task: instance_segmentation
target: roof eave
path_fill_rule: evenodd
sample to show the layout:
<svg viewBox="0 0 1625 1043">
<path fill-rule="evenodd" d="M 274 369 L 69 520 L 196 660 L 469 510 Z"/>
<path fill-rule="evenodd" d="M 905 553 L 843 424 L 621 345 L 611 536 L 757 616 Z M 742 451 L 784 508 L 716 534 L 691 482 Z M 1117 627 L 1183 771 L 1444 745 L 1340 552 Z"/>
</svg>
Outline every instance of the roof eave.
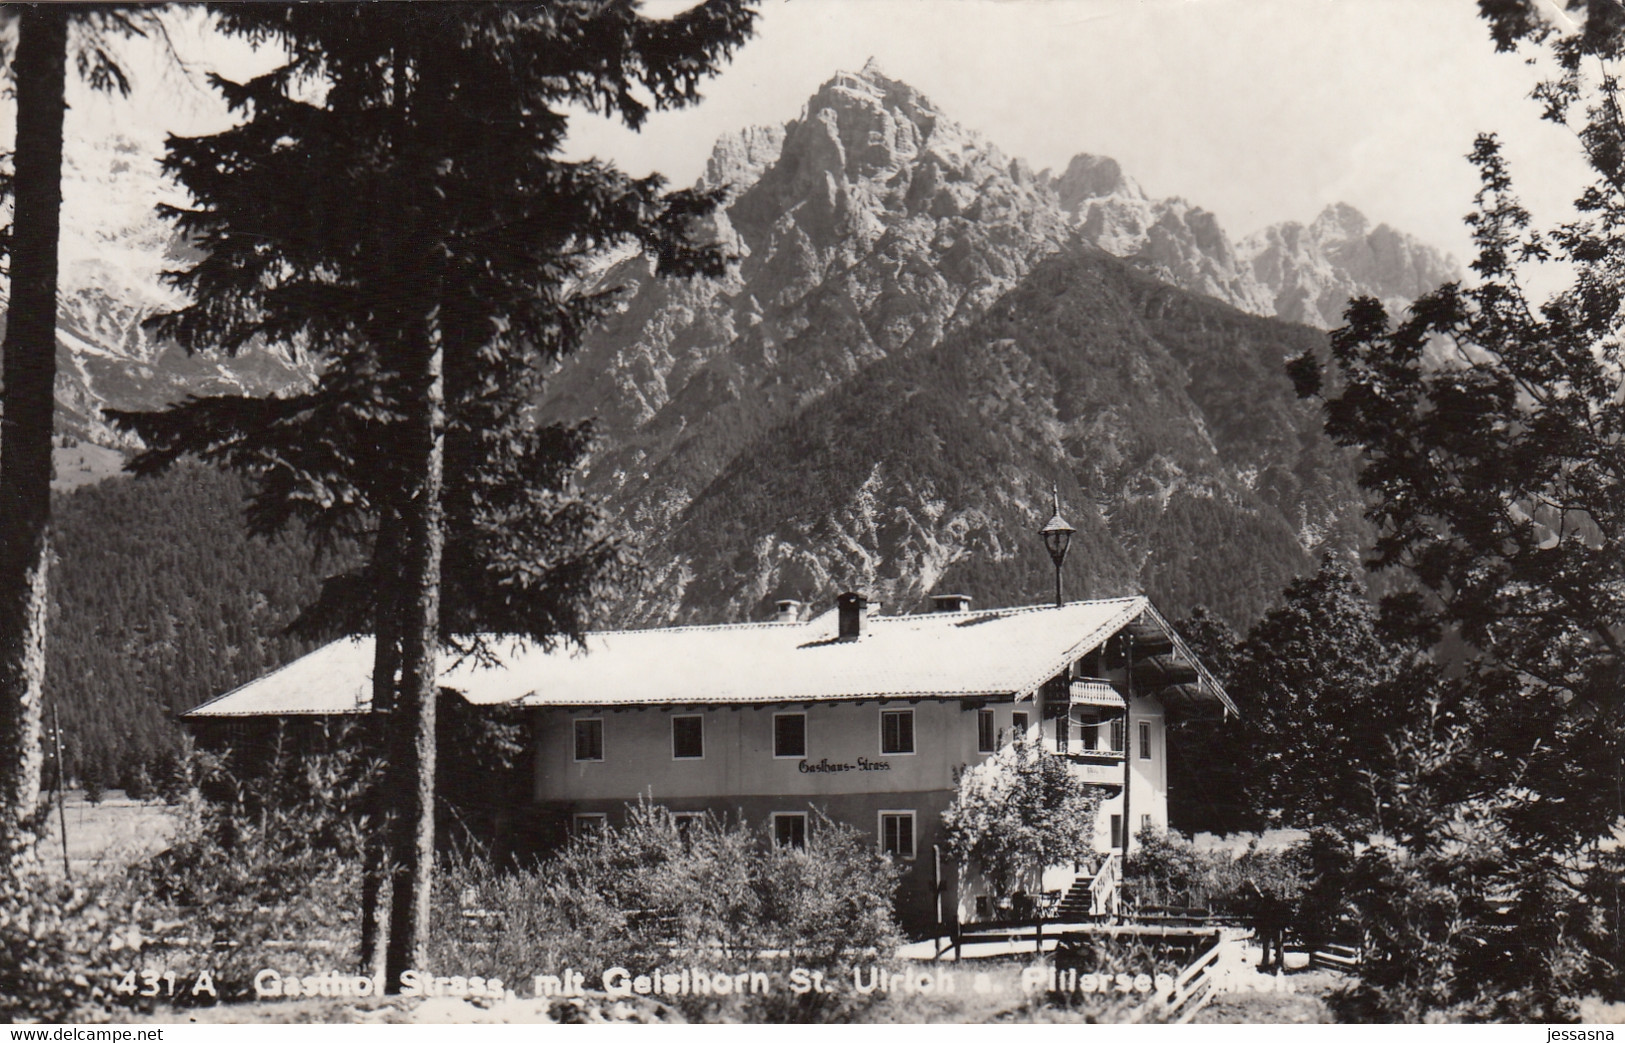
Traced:
<svg viewBox="0 0 1625 1043">
<path fill-rule="evenodd" d="M 1224 707 L 1228 712 L 1240 716 L 1239 710 L 1222 685 L 1193 652 L 1178 632 L 1147 598 L 1145 610 L 1169 638 L 1180 655 L 1199 674 L 1198 692 L 1205 694 L 1210 692 Z"/>
</svg>

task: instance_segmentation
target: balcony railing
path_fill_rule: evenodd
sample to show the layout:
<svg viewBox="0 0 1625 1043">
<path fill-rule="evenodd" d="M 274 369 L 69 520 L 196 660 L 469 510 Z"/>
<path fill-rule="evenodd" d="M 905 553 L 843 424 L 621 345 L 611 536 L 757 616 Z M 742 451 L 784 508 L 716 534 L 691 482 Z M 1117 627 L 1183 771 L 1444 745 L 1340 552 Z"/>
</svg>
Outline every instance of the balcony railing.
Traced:
<svg viewBox="0 0 1625 1043">
<path fill-rule="evenodd" d="M 1126 755 L 1126 750 L 1119 748 L 1109 748 L 1103 747 L 1091 749 L 1085 747 L 1080 743 L 1074 742 L 1069 744 L 1068 748 L 1065 752 L 1070 756 L 1082 758 L 1090 758 L 1122 761 Z"/>
<path fill-rule="evenodd" d="M 1121 710 L 1126 709 L 1126 702 L 1111 682 L 1104 679 L 1083 678 L 1071 681 L 1069 688 L 1069 702 L 1072 707 L 1088 707 Z"/>
</svg>

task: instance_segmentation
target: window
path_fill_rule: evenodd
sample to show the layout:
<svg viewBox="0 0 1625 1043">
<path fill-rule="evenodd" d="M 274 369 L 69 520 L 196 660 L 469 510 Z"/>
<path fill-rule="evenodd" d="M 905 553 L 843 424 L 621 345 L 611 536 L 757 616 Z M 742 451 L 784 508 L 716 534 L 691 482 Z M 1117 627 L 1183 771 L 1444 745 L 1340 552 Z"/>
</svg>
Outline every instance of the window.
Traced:
<svg viewBox="0 0 1625 1043">
<path fill-rule="evenodd" d="M 1122 816 L 1114 814 L 1110 816 L 1110 846 L 1114 849 L 1120 849 L 1122 846 Z"/>
<path fill-rule="evenodd" d="M 882 852 L 906 860 L 913 860 L 915 856 L 914 827 L 915 813 L 911 811 L 880 811 L 879 816 L 881 847 Z"/>
<path fill-rule="evenodd" d="M 579 835 L 585 835 L 603 830 L 607 825 L 607 815 L 603 813 L 580 813 L 572 815 L 572 833 Z"/>
<path fill-rule="evenodd" d="M 674 759 L 703 759 L 703 717 L 697 715 L 672 717 L 672 755 Z"/>
<path fill-rule="evenodd" d="M 1067 753 L 1069 748 L 1070 728 L 1070 716 L 1062 716 L 1055 718 L 1055 747 L 1057 753 Z"/>
<path fill-rule="evenodd" d="M 806 715 L 801 713 L 773 714 L 773 728 L 774 756 L 786 758 L 802 758 L 806 756 Z"/>
<path fill-rule="evenodd" d="M 1012 731 L 1015 737 L 1023 739 L 1026 737 L 1026 733 L 1028 726 L 1028 716 L 1026 712 L 1014 712 L 1012 715 Z"/>
<path fill-rule="evenodd" d="M 1151 750 L 1151 732 L 1150 721 L 1141 721 L 1138 726 L 1139 744 L 1139 759 L 1150 759 L 1152 755 Z"/>
<path fill-rule="evenodd" d="M 776 812 L 771 815 L 772 827 L 775 842 L 778 846 L 804 848 L 806 844 L 807 824 L 807 814 L 802 812 L 790 813 Z"/>
<path fill-rule="evenodd" d="M 689 838 L 692 831 L 702 823 L 705 817 L 703 812 L 677 812 L 672 814 L 673 824 L 680 838 L 686 842 Z"/>
<path fill-rule="evenodd" d="M 995 714 L 994 710 L 984 709 L 978 711 L 978 752 L 985 753 L 993 753 L 996 749 L 996 729 Z"/>
<path fill-rule="evenodd" d="M 896 711 L 881 711 L 881 736 L 880 753 L 885 754 L 911 754 L 915 753 L 914 736 L 914 715 L 912 710 L 900 710 Z"/>
<path fill-rule="evenodd" d="M 1080 731 L 1083 751 L 1097 751 L 1099 742 L 1099 726 L 1097 721 L 1088 721 L 1083 723 Z"/>
<path fill-rule="evenodd" d="M 574 720 L 574 759 L 579 762 L 588 761 L 600 761 L 604 760 L 603 745 L 603 719 L 594 718 Z"/>
<path fill-rule="evenodd" d="M 1126 723 L 1125 718 L 1119 717 L 1112 720 L 1110 731 L 1111 752 L 1121 754 L 1125 751 L 1126 731 Z"/>
<path fill-rule="evenodd" d="M 1143 835 L 1152 829 L 1152 817 L 1148 814 L 1142 814 L 1140 824 L 1140 833 Z"/>
</svg>

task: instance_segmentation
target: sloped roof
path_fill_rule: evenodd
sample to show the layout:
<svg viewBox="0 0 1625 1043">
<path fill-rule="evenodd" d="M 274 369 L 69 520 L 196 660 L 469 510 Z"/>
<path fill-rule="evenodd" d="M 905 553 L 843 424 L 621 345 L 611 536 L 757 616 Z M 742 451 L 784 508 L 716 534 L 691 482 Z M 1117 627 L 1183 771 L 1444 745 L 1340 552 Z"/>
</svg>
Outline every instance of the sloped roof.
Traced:
<svg viewBox="0 0 1625 1043">
<path fill-rule="evenodd" d="M 841 699 L 1026 695 L 1142 614 L 1150 602 L 1138 596 L 1049 606 L 869 617 L 861 639 L 840 640 L 834 611 L 805 622 L 771 622 L 590 633 L 583 648 L 546 648 L 517 641 L 498 647 L 499 666 L 450 663 L 441 673 L 441 685 L 460 691 L 471 703 L 537 706 L 592 706 L 821 701 Z M 187 717 L 357 713 L 369 708 L 372 640 L 346 638 L 188 712 Z"/>
</svg>

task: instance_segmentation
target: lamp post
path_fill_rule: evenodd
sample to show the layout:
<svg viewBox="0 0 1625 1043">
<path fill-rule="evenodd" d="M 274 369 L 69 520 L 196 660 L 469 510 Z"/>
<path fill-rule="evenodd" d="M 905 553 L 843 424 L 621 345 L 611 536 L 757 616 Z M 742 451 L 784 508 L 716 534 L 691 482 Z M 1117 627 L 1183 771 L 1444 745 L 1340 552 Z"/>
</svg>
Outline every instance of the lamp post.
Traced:
<svg viewBox="0 0 1625 1043">
<path fill-rule="evenodd" d="M 1057 607 L 1063 605 L 1061 571 L 1063 562 L 1068 549 L 1071 537 L 1075 530 L 1062 519 L 1059 508 L 1058 487 L 1052 484 L 1052 492 L 1054 503 L 1054 512 L 1051 518 L 1040 531 L 1045 546 L 1054 564 L 1055 570 L 1055 602 Z"/>
</svg>

